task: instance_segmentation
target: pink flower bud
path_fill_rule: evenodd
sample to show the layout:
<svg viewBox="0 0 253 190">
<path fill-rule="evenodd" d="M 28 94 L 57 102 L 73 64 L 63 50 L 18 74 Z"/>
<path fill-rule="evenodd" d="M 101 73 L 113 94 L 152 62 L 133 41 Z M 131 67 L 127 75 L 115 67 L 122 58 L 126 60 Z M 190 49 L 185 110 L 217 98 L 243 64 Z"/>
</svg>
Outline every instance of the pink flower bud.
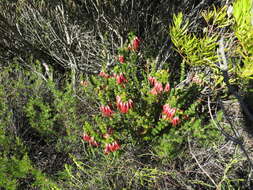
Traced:
<svg viewBox="0 0 253 190">
<path fill-rule="evenodd" d="M 118 59 L 120 63 L 124 63 L 125 59 L 124 60 L 124 56 L 120 55 Z"/>
<path fill-rule="evenodd" d="M 171 121 L 173 126 L 175 126 L 179 124 L 180 122 L 179 116 L 178 118 L 177 116 L 173 118 L 172 121 Z"/>
<path fill-rule="evenodd" d="M 167 119 L 172 119 L 172 116 L 173 118 L 176 112 L 176 108 L 170 108 L 169 104 L 165 104 L 163 107 L 163 109 L 162 113 L 165 114 Z"/>
<path fill-rule="evenodd" d="M 151 88 L 153 89 L 149 92 L 153 95 L 157 95 L 158 94 L 155 88 Z"/>
<path fill-rule="evenodd" d="M 154 77 L 149 76 L 148 79 L 151 85 L 153 86 L 157 81 Z"/>
<path fill-rule="evenodd" d="M 89 142 L 91 139 L 91 137 L 86 134 L 83 134 L 83 137 L 82 137 L 84 141 Z"/>
<path fill-rule="evenodd" d="M 99 77 L 100 76 L 104 78 L 110 78 L 110 75 L 106 74 L 106 73 L 102 71 L 99 73 Z"/>
<path fill-rule="evenodd" d="M 133 48 L 135 51 L 139 49 L 140 43 L 140 39 L 137 37 L 136 36 L 133 40 L 132 47 L 133 45 Z"/>
<path fill-rule="evenodd" d="M 158 94 L 162 92 L 163 90 L 162 83 L 158 82 L 156 82 L 154 86 L 154 87 L 156 90 Z"/>
<path fill-rule="evenodd" d="M 123 84 L 121 83 L 127 82 L 127 80 L 122 73 L 120 75 L 116 75 L 116 79 L 118 84 Z"/>
<path fill-rule="evenodd" d="M 167 83 L 164 89 L 164 92 L 169 92 L 170 90 L 170 85 L 171 84 Z"/>
</svg>

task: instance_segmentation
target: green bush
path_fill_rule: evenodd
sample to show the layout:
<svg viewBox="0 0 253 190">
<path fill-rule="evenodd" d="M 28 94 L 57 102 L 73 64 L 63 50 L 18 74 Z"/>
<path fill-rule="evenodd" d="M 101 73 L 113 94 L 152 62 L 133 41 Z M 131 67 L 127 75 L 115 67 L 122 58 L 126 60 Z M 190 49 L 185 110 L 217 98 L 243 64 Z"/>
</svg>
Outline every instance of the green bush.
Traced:
<svg viewBox="0 0 253 190">
<path fill-rule="evenodd" d="M 139 42 L 137 37 L 130 36 L 130 44 L 126 43 L 124 47 L 119 50 L 119 55 L 116 59 L 116 65 L 108 71 L 104 68 L 98 76 L 92 76 L 89 81 L 86 81 L 87 85 L 84 89 L 88 97 L 92 97 L 92 94 L 97 94 L 96 102 L 101 112 L 94 115 L 92 122 L 85 122 L 83 127 L 84 131 L 83 139 L 93 146 L 102 148 L 106 154 L 110 151 L 110 147 L 117 147 L 115 149 L 119 149 L 119 143 L 123 146 L 130 144 L 141 147 L 147 144 L 153 144 L 153 150 L 168 157 L 172 157 L 179 153 L 177 148 L 184 144 L 188 135 L 200 138 L 207 138 L 212 127 L 200 127 L 203 125 L 197 113 L 197 108 L 201 101 L 199 100 L 197 95 L 201 90 L 200 86 L 193 82 L 186 86 L 178 87 L 175 82 L 171 82 L 168 70 L 156 70 L 152 61 L 147 61 L 142 58 L 141 46 L 135 49 L 133 44 Z M 115 148 L 111 148 L 111 153 Z M 217 130 L 214 134 L 217 136 Z"/>
</svg>

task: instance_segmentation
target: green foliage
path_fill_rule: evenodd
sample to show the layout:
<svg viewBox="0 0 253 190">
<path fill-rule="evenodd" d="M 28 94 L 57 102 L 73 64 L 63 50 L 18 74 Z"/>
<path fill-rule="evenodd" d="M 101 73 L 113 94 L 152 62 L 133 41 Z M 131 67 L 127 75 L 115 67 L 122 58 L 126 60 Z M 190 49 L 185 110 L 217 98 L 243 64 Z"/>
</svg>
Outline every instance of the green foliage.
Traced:
<svg viewBox="0 0 253 190">
<path fill-rule="evenodd" d="M 207 66 L 213 69 L 216 76 L 220 75 L 219 71 L 223 69 L 222 65 L 218 65 L 219 61 L 224 61 L 219 58 L 217 54 L 218 41 L 224 34 L 219 30 L 233 26 L 235 36 L 239 39 L 239 44 L 233 44 L 230 54 L 236 56 L 239 54 L 243 59 L 243 64 L 240 63 L 240 60 L 236 60 L 236 68 L 228 57 L 228 66 L 229 73 L 236 73 L 236 79 L 252 79 L 253 71 L 252 62 L 253 58 L 252 45 L 253 34 L 252 25 L 252 2 L 249 0 L 238 0 L 233 5 L 233 12 L 234 20 L 228 12 L 231 7 L 224 6 L 220 9 L 218 9 L 214 6 L 210 9 L 203 11 L 202 15 L 207 25 L 203 30 L 203 34 L 197 36 L 189 32 L 189 20 L 183 21 L 183 15 L 181 12 L 173 17 L 173 25 L 170 29 L 169 35 L 178 52 L 182 57 L 185 62 L 191 66 Z M 218 77 L 214 80 L 218 83 L 224 79 Z M 224 53 L 228 51 L 228 49 L 224 49 Z M 232 78 L 230 82 L 235 82 Z M 227 42 L 232 39 L 226 39 Z"/>
<path fill-rule="evenodd" d="M 30 99 L 27 104 L 25 109 L 28 119 L 29 117 L 29 122 L 31 126 L 38 130 L 42 135 L 46 136 L 50 134 L 54 134 L 53 126 L 54 122 L 54 119 L 52 115 L 52 111 L 49 105 L 45 103 L 39 98 L 30 98 Z"/>
<path fill-rule="evenodd" d="M 159 144 L 155 149 L 157 154 L 162 158 L 166 159 L 170 159 L 174 158 L 178 155 L 183 154 L 187 149 L 187 139 L 189 138 L 192 140 L 196 141 L 204 147 L 205 146 L 210 146 L 210 144 L 217 140 L 220 140 L 221 136 L 220 137 L 220 132 L 210 123 L 206 124 L 203 122 L 201 117 L 197 117 L 196 114 L 196 106 L 199 104 L 197 103 L 191 105 L 189 109 L 185 112 L 190 116 L 191 119 L 187 121 L 179 128 L 174 128 L 169 131 L 169 133 L 163 135 L 159 140 Z M 219 122 L 222 118 L 217 119 Z"/>
<path fill-rule="evenodd" d="M 253 45 L 252 47 L 253 41 L 253 26 L 252 5 L 252 1 L 248 0 L 237 0 L 234 4 L 233 14 L 235 19 L 235 27 L 234 25 L 235 34 L 239 41 L 239 45 L 237 50 L 243 58 L 243 65 L 239 64 L 237 65 L 238 67 L 239 76 L 242 78 L 249 79 L 253 79 Z"/>
<path fill-rule="evenodd" d="M 0 187 L 2 187 L 6 189 L 7 190 L 16 190 L 16 189 L 18 185 L 17 180 L 20 178 L 25 178 L 31 169 L 30 161 L 29 160 L 27 156 L 25 156 L 20 160 L 19 160 L 14 157 L 13 157 L 10 159 L 6 157 L 1 157 L 0 160 Z"/>
<path fill-rule="evenodd" d="M 203 17 L 208 25 L 207 28 L 212 27 L 213 30 L 215 30 L 217 28 L 223 28 L 232 24 L 232 20 L 227 17 L 228 16 L 227 13 L 228 8 L 227 6 L 221 7 L 223 8 L 216 10 L 218 9 L 214 6 L 213 5 L 212 9 L 205 10 L 201 13 Z M 212 31 L 208 31 L 210 32 L 214 32 Z"/>
<path fill-rule="evenodd" d="M 72 157 L 74 164 L 72 165 L 65 165 L 65 171 L 61 173 L 62 180 L 66 187 L 71 188 L 76 188 L 81 190 L 92 189 L 143 189 L 141 188 L 149 189 L 153 189 L 159 187 L 159 180 L 162 180 L 162 178 L 167 176 L 172 175 L 173 172 L 166 172 L 159 168 L 150 165 L 140 166 L 138 161 L 134 159 L 130 158 L 130 156 L 117 158 L 114 156 L 105 156 L 97 155 L 98 151 L 94 150 L 95 154 L 94 155 L 90 152 L 86 152 L 86 156 L 90 159 L 77 158 L 73 156 Z"/>
<path fill-rule="evenodd" d="M 216 54 L 216 49 L 218 36 L 216 35 L 206 35 L 202 38 L 198 37 L 195 35 L 188 32 L 189 21 L 186 21 L 183 25 L 183 15 L 184 14 L 180 13 L 179 14 L 173 17 L 173 22 L 174 24 L 171 28 L 169 33 L 172 41 L 175 46 L 178 53 L 182 56 L 186 63 L 192 66 L 202 66 L 206 65 L 212 67 L 216 67 L 215 63 L 219 60 Z"/>
<path fill-rule="evenodd" d="M 42 190 L 60 190 L 60 185 L 57 184 L 52 180 L 40 171 L 41 170 L 34 169 L 32 172 L 33 176 L 34 174 L 35 180 L 32 184 L 31 186 L 34 187 L 38 187 Z"/>
<path fill-rule="evenodd" d="M 29 126 L 22 126 L 22 121 L 15 121 L 13 118 L 21 115 L 26 114 L 28 117 L 28 125 L 35 128 L 43 137 L 51 133 L 52 121 L 51 109 L 47 102 L 41 97 L 47 92 L 44 88 L 45 81 L 39 77 L 36 73 L 28 72 L 14 62 L 10 67 L 1 68 L 0 75 L 0 79 L 1 83 L 0 88 L 0 146 L 1 151 L 0 156 L 0 187 L 8 190 L 12 190 L 36 187 L 45 190 L 57 190 L 57 185 L 50 180 L 49 177 L 44 174 L 34 166 L 29 157 L 28 149 L 24 143 L 21 135 L 19 134 L 23 127 L 29 128 Z M 38 66 L 38 61 L 34 66 L 37 72 L 41 72 Z M 30 183 L 23 187 L 21 183 Z"/>
</svg>

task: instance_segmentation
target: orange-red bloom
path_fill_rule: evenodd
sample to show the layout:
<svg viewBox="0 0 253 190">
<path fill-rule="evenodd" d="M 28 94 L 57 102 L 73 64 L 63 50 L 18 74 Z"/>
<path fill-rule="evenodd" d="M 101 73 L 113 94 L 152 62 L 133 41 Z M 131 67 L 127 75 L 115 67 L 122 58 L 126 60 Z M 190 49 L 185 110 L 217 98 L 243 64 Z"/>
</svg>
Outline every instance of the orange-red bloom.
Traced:
<svg viewBox="0 0 253 190">
<path fill-rule="evenodd" d="M 120 63 L 124 63 L 125 61 L 124 56 L 120 55 L 118 59 Z"/>
<path fill-rule="evenodd" d="M 163 107 L 163 109 L 162 113 L 165 114 L 167 119 L 171 120 L 174 116 L 176 112 L 176 108 L 170 108 L 170 105 L 169 104 L 165 104 Z"/>
<path fill-rule="evenodd" d="M 130 98 L 127 102 L 123 102 L 120 97 L 121 96 L 117 96 L 116 99 L 116 103 L 118 110 L 122 113 L 127 113 L 129 110 L 130 109 L 133 107 L 133 102 Z"/>
<path fill-rule="evenodd" d="M 152 86 L 156 84 L 155 83 L 158 81 L 154 78 L 156 77 L 153 77 L 149 76 L 148 79 L 150 83 Z"/>
<path fill-rule="evenodd" d="M 91 137 L 89 135 L 85 134 L 83 134 L 83 137 L 82 137 L 84 141 L 85 141 L 89 142 L 91 139 Z"/>
<path fill-rule="evenodd" d="M 140 43 L 140 39 L 137 37 L 136 36 L 133 40 L 132 47 L 133 45 L 133 48 L 135 51 L 139 49 Z"/>
<path fill-rule="evenodd" d="M 109 106 L 102 106 L 101 105 L 100 110 L 104 116 L 109 117 L 111 117 L 113 113 L 113 112 Z"/>
<path fill-rule="evenodd" d="M 167 83 L 164 89 L 164 92 L 169 92 L 170 90 L 170 85 L 171 84 Z"/>
<path fill-rule="evenodd" d="M 83 137 L 83 140 L 87 142 L 92 146 L 98 147 L 99 145 L 99 143 L 98 142 L 94 140 L 94 137 L 90 137 L 90 136 L 84 133 L 82 139 Z"/>
<path fill-rule="evenodd" d="M 110 75 L 106 74 L 106 73 L 102 71 L 99 73 L 99 77 L 100 76 L 104 78 L 110 78 Z"/>
<path fill-rule="evenodd" d="M 114 77 L 115 77 L 118 84 L 120 84 L 128 82 L 124 75 L 122 73 L 118 75 L 115 74 Z"/>
<path fill-rule="evenodd" d="M 173 118 L 172 121 L 171 121 L 173 126 L 175 126 L 179 124 L 180 122 L 179 116 L 178 118 L 177 116 Z"/>
<path fill-rule="evenodd" d="M 116 150 L 120 149 L 120 144 L 116 141 L 114 141 L 114 142 L 110 144 L 106 144 L 105 146 L 104 153 L 107 154 L 111 152 L 118 151 Z"/>
</svg>

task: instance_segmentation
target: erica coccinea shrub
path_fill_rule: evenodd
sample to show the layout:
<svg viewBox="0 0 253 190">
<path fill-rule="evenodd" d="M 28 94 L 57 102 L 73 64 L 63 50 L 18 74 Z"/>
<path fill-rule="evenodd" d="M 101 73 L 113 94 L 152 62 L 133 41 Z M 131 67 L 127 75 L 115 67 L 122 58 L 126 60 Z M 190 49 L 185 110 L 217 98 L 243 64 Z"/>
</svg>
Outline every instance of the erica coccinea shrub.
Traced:
<svg viewBox="0 0 253 190">
<path fill-rule="evenodd" d="M 100 148 L 106 155 L 113 152 L 117 152 L 123 148 L 128 144 L 136 144 L 140 145 L 147 141 L 151 143 L 157 144 L 162 136 L 169 133 L 172 128 L 176 128 L 180 129 L 189 119 L 192 113 L 181 108 L 188 106 L 185 101 L 187 98 L 180 97 L 181 91 L 188 91 L 184 89 L 179 90 L 172 87 L 172 81 L 170 81 L 170 75 L 168 70 L 154 70 L 155 66 L 151 61 L 146 61 L 146 65 L 142 66 L 138 65 L 138 61 L 142 59 L 141 42 L 139 38 L 135 36 L 129 40 L 131 44 L 125 44 L 125 47 L 118 50 L 119 54 L 115 59 L 117 64 L 110 70 L 104 69 L 96 76 L 90 77 L 91 82 L 84 89 L 88 97 L 96 99 L 100 104 L 99 111 L 93 118 L 93 122 L 87 121 L 83 127 L 84 133 L 83 140 L 89 145 Z"/>
</svg>

